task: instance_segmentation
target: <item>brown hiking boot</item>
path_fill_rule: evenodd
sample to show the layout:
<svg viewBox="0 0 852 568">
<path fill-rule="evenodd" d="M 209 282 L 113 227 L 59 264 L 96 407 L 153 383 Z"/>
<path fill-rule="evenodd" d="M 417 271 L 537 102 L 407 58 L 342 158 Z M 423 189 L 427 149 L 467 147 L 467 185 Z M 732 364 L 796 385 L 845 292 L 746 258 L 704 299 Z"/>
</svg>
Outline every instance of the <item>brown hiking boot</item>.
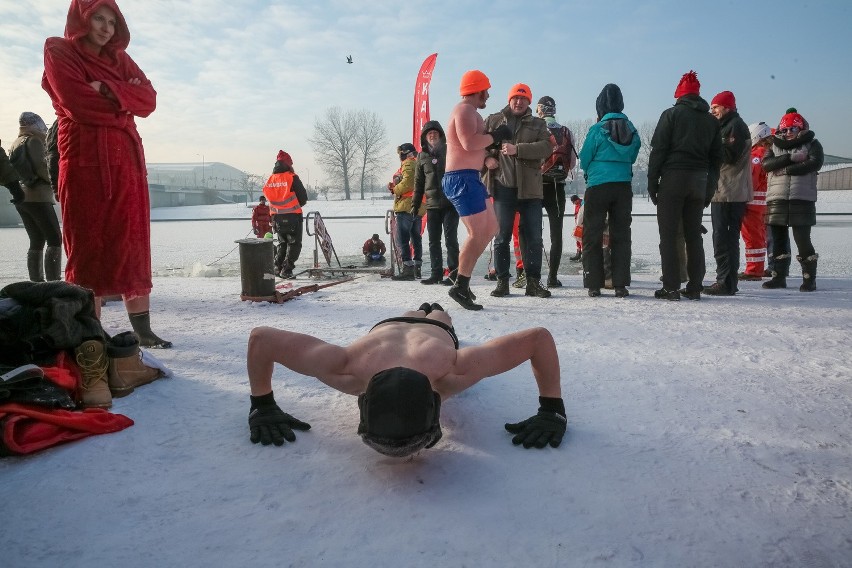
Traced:
<svg viewBox="0 0 852 568">
<path fill-rule="evenodd" d="M 93 339 L 84 341 L 80 346 L 75 349 L 75 359 L 80 369 L 82 378 L 80 406 L 87 408 L 110 408 L 112 404 L 112 397 L 107 382 L 107 373 L 109 362 L 103 341 Z"/>
<path fill-rule="evenodd" d="M 108 376 L 108 387 L 114 397 L 122 397 L 132 393 L 135 388 L 150 383 L 164 375 L 159 369 L 146 366 L 141 359 L 142 355 L 137 338 L 133 332 L 124 332 L 113 337 L 108 348 L 109 359 Z"/>
</svg>

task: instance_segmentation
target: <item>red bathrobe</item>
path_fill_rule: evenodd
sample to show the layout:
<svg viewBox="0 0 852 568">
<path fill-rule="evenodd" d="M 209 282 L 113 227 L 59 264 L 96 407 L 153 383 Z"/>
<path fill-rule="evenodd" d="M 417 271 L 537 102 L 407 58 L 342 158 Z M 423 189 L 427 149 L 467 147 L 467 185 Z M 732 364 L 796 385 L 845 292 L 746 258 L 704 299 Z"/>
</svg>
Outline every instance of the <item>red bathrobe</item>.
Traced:
<svg viewBox="0 0 852 568">
<path fill-rule="evenodd" d="M 125 51 L 131 35 L 114 0 L 73 0 L 68 13 L 64 38 L 53 37 L 46 40 L 44 53 L 45 67 L 42 86 L 50 97 L 58 119 L 59 174 L 58 189 L 62 213 L 64 244 L 67 258 L 66 280 L 93 290 L 96 296 L 123 295 L 130 297 L 146 295 L 151 292 L 150 210 L 143 145 L 134 120 L 134 116 L 147 117 L 156 108 L 156 93 L 148 79 Z M 101 5 L 109 6 L 116 14 L 115 34 L 97 56 L 83 49 L 83 39 L 88 32 L 90 15 Z M 116 100 L 96 91 L 89 83 L 100 80 Z M 128 81 L 137 77 L 142 84 L 132 85 Z"/>
</svg>

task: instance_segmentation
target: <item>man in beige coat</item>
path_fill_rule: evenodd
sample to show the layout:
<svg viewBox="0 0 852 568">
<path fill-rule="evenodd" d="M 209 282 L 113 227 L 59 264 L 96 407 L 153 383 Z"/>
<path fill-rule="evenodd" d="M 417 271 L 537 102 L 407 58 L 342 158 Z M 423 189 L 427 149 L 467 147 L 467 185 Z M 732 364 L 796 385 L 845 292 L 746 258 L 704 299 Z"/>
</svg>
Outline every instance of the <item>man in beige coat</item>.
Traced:
<svg viewBox="0 0 852 568">
<path fill-rule="evenodd" d="M 528 85 L 519 82 L 509 90 L 507 106 L 497 113 L 491 115 L 485 120 L 486 132 L 507 124 L 512 133 L 512 138 L 489 152 L 485 162 L 487 172 L 485 177 L 486 185 L 494 199 L 494 207 L 499 227 L 494 242 L 495 267 L 497 272 L 498 283 L 491 295 L 497 297 L 509 296 L 510 245 L 515 214 L 520 213 L 519 228 L 526 280 L 526 295 L 545 299 L 552 294 L 540 284 L 541 274 L 543 242 L 542 233 L 542 209 L 543 191 L 541 165 L 552 152 L 551 135 L 544 120 L 532 115 L 530 108 L 532 94 Z"/>
</svg>

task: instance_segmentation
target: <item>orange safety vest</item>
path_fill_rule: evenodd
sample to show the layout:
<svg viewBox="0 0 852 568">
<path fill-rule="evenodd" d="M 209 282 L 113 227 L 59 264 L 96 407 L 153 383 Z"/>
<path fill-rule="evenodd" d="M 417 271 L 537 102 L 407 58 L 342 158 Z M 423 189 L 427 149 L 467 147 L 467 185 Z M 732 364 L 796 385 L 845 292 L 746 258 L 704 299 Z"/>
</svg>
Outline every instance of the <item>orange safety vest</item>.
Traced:
<svg viewBox="0 0 852 568">
<path fill-rule="evenodd" d="M 296 195 L 292 190 L 294 174 L 293 172 L 272 174 L 267 181 L 263 188 L 263 193 L 268 199 L 270 208 L 273 214 L 301 214 L 302 210 Z"/>
</svg>

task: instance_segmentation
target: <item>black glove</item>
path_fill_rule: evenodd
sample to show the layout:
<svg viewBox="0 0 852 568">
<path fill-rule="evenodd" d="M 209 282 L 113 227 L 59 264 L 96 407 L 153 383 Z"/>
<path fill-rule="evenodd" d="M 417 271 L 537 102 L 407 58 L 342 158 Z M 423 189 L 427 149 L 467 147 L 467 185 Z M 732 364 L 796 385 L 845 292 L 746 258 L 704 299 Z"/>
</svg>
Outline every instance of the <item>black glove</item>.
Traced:
<svg viewBox="0 0 852 568">
<path fill-rule="evenodd" d="M 511 442 L 516 445 L 523 444 L 524 448 L 536 447 L 543 448 L 548 444 L 555 449 L 560 445 L 567 428 L 567 420 L 565 416 L 564 404 L 561 398 L 552 398 L 540 397 L 541 407 L 536 415 L 518 423 L 505 423 L 505 429 L 515 435 Z"/>
<path fill-rule="evenodd" d="M 492 137 L 494 141 L 492 145 L 499 145 L 502 141 L 511 139 L 513 134 L 511 130 L 508 125 L 502 124 L 493 131 L 489 133 Z"/>
<path fill-rule="evenodd" d="M 24 193 L 18 181 L 14 181 L 4 185 L 10 192 L 13 198 L 13 199 L 9 201 L 13 204 L 15 204 L 23 202 L 25 197 Z"/>
<path fill-rule="evenodd" d="M 260 443 L 264 445 L 274 444 L 278 446 L 283 445 L 285 439 L 289 442 L 294 442 L 296 438 L 293 429 L 305 431 L 310 429 L 310 425 L 295 418 L 281 410 L 275 402 L 272 393 L 258 397 L 251 396 L 252 406 L 248 420 L 250 428 L 250 438 L 252 443 Z"/>
</svg>

